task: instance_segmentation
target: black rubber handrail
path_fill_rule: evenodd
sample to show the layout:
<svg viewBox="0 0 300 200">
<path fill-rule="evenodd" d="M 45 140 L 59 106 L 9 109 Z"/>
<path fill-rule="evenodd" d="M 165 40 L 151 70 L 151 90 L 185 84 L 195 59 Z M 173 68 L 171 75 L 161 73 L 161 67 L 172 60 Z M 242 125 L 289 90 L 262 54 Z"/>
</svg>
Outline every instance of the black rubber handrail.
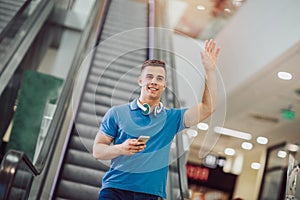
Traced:
<svg viewBox="0 0 300 200">
<path fill-rule="evenodd" d="M 4 200 L 9 199 L 9 198 L 14 181 L 20 167 L 24 163 L 27 169 L 27 172 L 31 173 L 32 176 L 35 176 L 39 174 L 39 173 L 34 166 L 30 160 L 24 152 L 22 152 L 14 150 L 9 150 L 5 155 L 2 162 L 1 161 L 0 172 L 0 189 L 1 187 L 0 194 L 0 200 Z M 32 181 L 31 179 L 28 186 L 26 187 L 30 187 Z M 27 193 L 26 197 L 28 195 L 28 191 Z"/>
</svg>

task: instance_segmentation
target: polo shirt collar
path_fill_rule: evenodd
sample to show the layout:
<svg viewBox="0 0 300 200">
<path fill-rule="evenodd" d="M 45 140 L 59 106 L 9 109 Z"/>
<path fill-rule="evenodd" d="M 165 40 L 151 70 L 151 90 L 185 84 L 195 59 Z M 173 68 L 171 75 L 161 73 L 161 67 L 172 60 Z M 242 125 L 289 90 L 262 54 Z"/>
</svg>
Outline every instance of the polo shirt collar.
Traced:
<svg viewBox="0 0 300 200">
<path fill-rule="evenodd" d="M 130 109 L 132 110 L 136 110 L 140 109 L 137 104 L 137 98 L 133 100 L 130 104 Z"/>
</svg>

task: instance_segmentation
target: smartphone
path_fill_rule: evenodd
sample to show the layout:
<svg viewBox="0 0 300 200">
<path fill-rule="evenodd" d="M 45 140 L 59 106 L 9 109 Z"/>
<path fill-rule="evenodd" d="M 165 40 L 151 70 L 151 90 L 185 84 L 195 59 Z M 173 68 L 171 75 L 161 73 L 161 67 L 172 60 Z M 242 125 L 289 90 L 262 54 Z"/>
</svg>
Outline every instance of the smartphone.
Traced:
<svg viewBox="0 0 300 200">
<path fill-rule="evenodd" d="M 146 143 L 147 143 L 147 142 L 150 138 L 150 136 L 139 136 L 138 141 L 142 141 Z"/>
</svg>

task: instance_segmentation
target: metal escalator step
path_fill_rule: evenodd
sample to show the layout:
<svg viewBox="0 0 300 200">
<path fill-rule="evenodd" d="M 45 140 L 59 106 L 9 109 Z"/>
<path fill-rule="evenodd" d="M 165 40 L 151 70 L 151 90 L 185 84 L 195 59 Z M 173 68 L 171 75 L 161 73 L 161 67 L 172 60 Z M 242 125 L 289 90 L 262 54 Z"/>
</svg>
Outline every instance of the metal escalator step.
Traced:
<svg viewBox="0 0 300 200">
<path fill-rule="evenodd" d="M 128 100 L 113 98 L 105 96 L 96 95 L 91 93 L 85 93 L 83 97 L 83 101 L 85 101 L 101 105 L 106 105 L 112 107 L 112 106 L 124 104 L 129 102 L 132 98 L 128 97 Z"/>
<path fill-rule="evenodd" d="M 137 47 L 139 48 L 147 46 L 146 41 L 143 40 L 138 37 L 130 37 L 134 32 L 139 31 L 136 29 L 132 30 L 121 32 L 117 34 L 112 35 L 108 32 L 102 32 L 102 39 L 98 46 L 100 46 L 104 43 L 114 44 L 118 44 L 123 45 L 131 44 L 134 46 L 132 47 Z M 143 52 L 144 54 L 146 53 L 144 52 Z"/>
<path fill-rule="evenodd" d="M 107 171 L 109 168 L 109 162 L 99 161 L 93 158 L 91 153 L 86 151 L 82 151 L 71 149 L 70 149 L 67 154 L 66 160 L 66 164 L 70 164 L 80 166 L 84 168 L 88 168 L 101 171 Z"/>
<path fill-rule="evenodd" d="M 125 96 L 123 96 L 115 94 L 107 94 L 103 93 L 99 94 L 86 91 L 85 95 L 89 96 L 88 97 L 88 101 L 92 103 L 94 102 L 96 104 L 101 104 L 101 100 L 104 104 L 105 105 L 121 105 L 112 102 L 119 102 L 122 104 L 130 101 L 130 100 L 135 98 L 135 96 L 131 96 L 130 93 Z M 110 100 L 106 99 L 109 98 Z"/>
<path fill-rule="evenodd" d="M 117 70 L 111 70 L 111 68 L 104 69 L 99 67 L 96 67 L 94 64 L 93 68 L 98 68 L 98 71 L 97 69 L 98 74 L 94 74 L 92 75 L 97 75 L 99 78 L 98 88 L 102 83 L 102 78 L 109 78 L 115 81 L 115 84 L 113 85 L 118 85 L 125 81 L 128 84 L 132 84 L 130 85 L 135 86 L 139 85 L 137 84 L 138 76 L 140 75 L 134 75 L 131 73 L 129 73 L 133 70 L 127 69 L 121 69 L 121 68 Z M 123 70 L 125 71 L 122 71 Z M 126 71 L 127 70 L 129 71 Z"/>
<path fill-rule="evenodd" d="M 14 187 L 12 187 L 10 192 L 9 199 L 13 199 L 11 200 L 18 199 L 25 199 L 26 191 L 22 189 Z"/>
<path fill-rule="evenodd" d="M 118 38 L 114 41 L 113 42 L 111 38 L 101 43 L 100 42 L 97 48 L 97 53 L 101 54 L 99 55 L 105 54 L 103 55 L 113 54 L 111 55 L 118 59 L 121 57 L 130 58 L 128 59 L 136 60 L 136 56 L 146 56 L 146 54 L 144 51 L 146 50 L 145 47 L 146 44 L 134 43 L 134 41 L 119 41 L 119 38 Z"/>
<path fill-rule="evenodd" d="M 83 124 L 79 122 L 75 124 L 76 131 L 78 132 L 77 134 L 80 138 L 80 143 L 77 143 L 78 141 L 75 143 L 70 144 L 74 150 L 75 149 L 85 151 L 85 150 L 91 152 L 92 150 L 93 142 L 99 130 L 100 124 L 96 126 L 84 124 Z M 72 145 L 75 144 L 73 145 L 77 144 L 81 146 L 76 147 Z M 75 142 L 74 140 L 73 142 Z"/>
<path fill-rule="evenodd" d="M 107 77 L 103 77 L 101 73 L 102 70 L 98 70 L 97 72 L 97 69 L 93 68 L 91 71 L 90 75 L 89 75 L 87 83 L 95 85 L 94 86 L 94 87 L 98 87 L 99 84 L 104 85 L 116 87 L 121 88 L 134 88 L 137 86 L 137 82 L 133 83 L 129 82 L 123 82 L 119 83 L 114 80 Z M 134 75 L 136 81 L 139 75 Z M 131 72 L 133 71 L 129 71 L 128 74 Z"/>
<path fill-rule="evenodd" d="M 100 122 L 102 122 L 99 120 L 103 120 L 99 118 L 101 117 L 87 113 L 81 112 L 79 113 L 78 114 L 78 115 L 76 119 L 76 122 L 89 125 L 91 126 L 98 127 Z"/>
<path fill-rule="evenodd" d="M 98 187 L 91 186 L 74 182 L 69 181 L 65 180 L 61 180 L 57 187 L 58 189 L 56 196 L 58 198 L 76 200 L 87 200 L 85 199 L 92 200 L 97 200 L 99 196 L 100 186 Z"/>
<path fill-rule="evenodd" d="M 65 164 L 63 170 L 63 179 L 66 180 L 74 182 L 80 182 L 80 183 L 100 188 L 99 186 L 101 185 L 102 179 L 105 173 L 105 172 L 98 170 L 87 168 L 75 165 L 67 164 Z"/>
<path fill-rule="evenodd" d="M 96 114 L 98 116 L 104 116 L 104 115 L 108 110 L 111 107 L 107 106 L 99 105 L 96 106 L 96 105 L 89 102 L 82 102 L 82 104 L 80 106 L 80 112 L 83 112 L 92 114 Z"/>
<path fill-rule="evenodd" d="M 128 48 L 132 46 L 133 47 L 141 47 L 141 46 L 146 44 L 146 41 L 144 41 L 140 38 L 147 37 L 147 34 L 140 31 L 143 31 L 143 29 L 139 29 L 135 28 L 134 29 L 122 30 L 124 29 L 118 30 L 117 31 L 111 30 L 111 31 L 108 29 L 102 32 L 106 37 L 109 37 L 108 41 L 105 41 L 109 46 L 110 45 L 120 44 L 127 45 L 126 47 Z M 101 41 L 101 45 L 104 41 Z M 109 40 L 109 44 L 108 42 Z"/>
<path fill-rule="evenodd" d="M 141 60 L 129 60 L 129 58 L 119 57 L 119 59 L 117 60 L 109 60 L 109 57 L 105 57 L 95 56 L 92 65 L 92 71 L 93 75 L 99 76 L 100 75 L 105 71 L 110 71 L 122 74 L 126 73 L 130 76 L 135 77 L 137 78 L 140 74 L 141 67 L 142 63 Z"/>
<path fill-rule="evenodd" d="M 124 50 L 125 49 L 132 49 L 144 47 L 146 43 L 138 40 L 134 40 L 134 38 L 140 38 L 147 37 L 147 34 L 143 33 L 142 32 L 141 34 L 139 29 L 135 29 L 137 30 L 133 30 L 124 32 L 116 32 L 119 34 L 115 34 L 115 32 L 113 32 L 103 31 L 103 34 L 111 35 L 112 37 L 108 40 L 104 42 L 103 41 L 98 45 L 105 47 L 107 50 L 107 48 L 121 51 L 122 53 Z"/>
<path fill-rule="evenodd" d="M 114 83 L 117 85 L 111 85 L 103 84 L 101 81 L 99 85 L 97 85 L 88 83 L 86 89 L 87 92 L 92 93 L 99 95 L 109 96 L 110 97 L 123 99 L 127 99 L 132 96 L 135 97 L 139 96 L 140 90 L 140 86 L 131 84 L 132 85 L 126 85 L 129 87 L 124 87 L 122 84 L 122 80 L 118 80 Z M 136 81 L 137 83 L 137 78 Z M 114 81 L 116 80 L 111 80 Z"/>
<path fill-rule="evenodd" d="M 7 4 L 11 4 L 15 6 L 18 6 L 19 7 L 23 5 L 23 3 L 27 0 L 14 0 L 16 1 L 8 0 L 0 0 L 0 4 L 4 3 Z"/>
<path fill-rule="evenodd" d="M 115 49 L 105 48 L 101 46 L 97 51 L 94 58 L 95 58 L 96 61 L 100 60 L 103 62 L 102 66 L 109 66 L 116 62 L 121 64 L 118 66 L 121 67 L 125 64 L 129 62 L 131 67 L 134 67 L 138 65 L 141 65 L 144 60 L 145 60 L 146 56 L 147 55 L 143 52 L 144 53 L 140 53 L 141 51 L 145 51 L 145 49 L 138 49 L 134 51 L 127 49 L 123 49 L 121 52 L 119 48 L 118 52 L 113 50 Z"/>
<path fill-rule="evenodd" d="M 129 69 L 131 68 L 124 68 L 124 65 L 119 65 L 119 66 L 115 64 L 107 66 L 105 66 L 101 65 L 101 61 L 95 61 L 92 66 L 91 69 L 91 73 L 90 73 L 93 77 L 97 77 L 97 78 L 100 82 L 104 77 L 103 76 L 104 72 L 108 77 L 105 78 L 113 78 L 114 80 L 118 80 L 114 78 L 126 73 L 126 75 L 137 79 L 140 74 L 135 72 L 136 70 L 135 68 Z M 113 75 L 109 76 L 109 71 L 111 75 L 113 73 Z M 132 83 L 126 82 L 127 84 L 131 84 Z M 117 73 L 114 74 L 114 71 L 115 72 Z M 134 84 L 136 85 L 136 81 Z"/>
<path fill-rule="evenodd" d="M 6 10 L 8 12 L 15 12 L 16 13 L 19 9 L 21 7 L 10 4 L 6 3 L 1 3 L 1 0 L 0 2 L 0 6 L 1 10 Z"/>
<path fill-rule="evenodd" d="M 126 99 L 128 99 L 128 96 L 138 96 L 139 94 L 139 86 L 137 85 L 136 87 L 132 88 L 128 88 L 125 90 L 121 90 L 116 87 L 107 85 L 100 84 L 98 87 L 93 87 L 96 85 L 88 84 L 87 83 L 86 92 L 88 92 L 93 93 L 97 95 L 103 95 L 115 98 Z"/>
<path fill-rule="evenodd" d="M 135 23 L 134 24 L 134 20 L 128 20 L 124 23 L 123 23 L 120 21 L 113 18 L 115 17 L 111 16 L 107 16 L 106 21 L 107 24 L 106 28 L 109 27 L 116 27 L 120 28 L 118 30 L 128 31 L 129 30 L 139 28 L 143 28 L 145 23 L 143 22 L 137 23 L 139 24 Z M 117 28 L 113 28 L 116 30 L 117 30 Z"/>
<path fill-rule="evenodd" d="M 98 131 L 97 129 L 92 132 L 89 132 L 86 130 L 79 131 L 77 128 L 77 134 L 73 134 L 71 138 L 70 144 L 70 148 L 81 151 L 86 152 L 92 153 L 93 143 L 94 139 Z M 91 138 L 86 138 L 89 137 Z"/>
</svg>

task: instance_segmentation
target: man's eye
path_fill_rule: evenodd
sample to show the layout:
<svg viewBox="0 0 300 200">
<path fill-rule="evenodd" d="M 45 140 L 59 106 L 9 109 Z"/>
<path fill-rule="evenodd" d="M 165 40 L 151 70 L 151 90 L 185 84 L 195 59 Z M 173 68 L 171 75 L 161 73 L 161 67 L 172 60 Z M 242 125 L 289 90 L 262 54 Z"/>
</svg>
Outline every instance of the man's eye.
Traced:
<svg viewBox="0 0 300 200">
<path fill-rule="evenodd" d="M 153 79 L 153 76 L 149 75 L 147 75 L 146 78 L 149 79 Z"/>
</svg>

